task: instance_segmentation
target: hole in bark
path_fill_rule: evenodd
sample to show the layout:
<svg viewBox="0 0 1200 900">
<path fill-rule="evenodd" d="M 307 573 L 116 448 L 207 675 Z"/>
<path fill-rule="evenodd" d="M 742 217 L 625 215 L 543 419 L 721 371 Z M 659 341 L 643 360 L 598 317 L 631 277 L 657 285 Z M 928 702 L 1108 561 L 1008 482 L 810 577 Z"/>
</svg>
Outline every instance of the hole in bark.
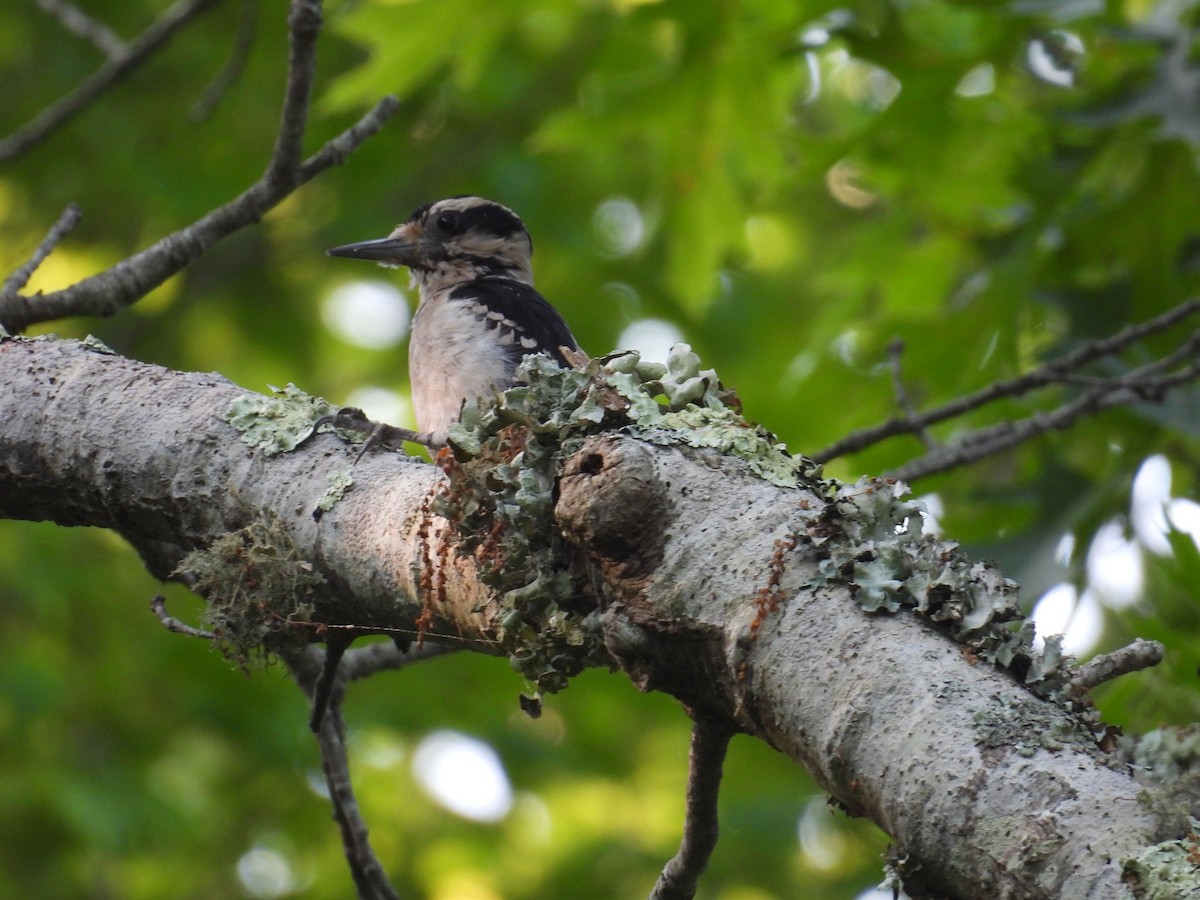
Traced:
<svg viewBox="0 0 1200 900">
<path fill-rule="evenodd" d="M 580 468 L 580 473 L 588 475 L 595 475 L 600 473 L 604 467 L 604 459 L 602 455 L 597 453 L 590 453 L 581 461 Z"/>
</svg>

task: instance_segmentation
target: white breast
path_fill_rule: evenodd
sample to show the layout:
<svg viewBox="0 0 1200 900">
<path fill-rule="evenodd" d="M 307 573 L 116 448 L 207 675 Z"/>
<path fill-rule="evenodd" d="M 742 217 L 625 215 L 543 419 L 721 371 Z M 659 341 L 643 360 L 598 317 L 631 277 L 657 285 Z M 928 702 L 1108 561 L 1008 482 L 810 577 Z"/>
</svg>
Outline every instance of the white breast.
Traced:
<svg viewBox="0 0 1200 900">
<path fill-rule="evenodd" d="M 471 310 L 469 304 L 441 301 L 423 301 L 414 317 L 409 356 L 409 367 L 413 403 L 419 430 L 443 434 L 458 417 L 464 400 L 476 398 L 508 386 L 512 375 L 510 363 L 497 350 L 495 339 L 490 330 Z"/>
</svg>

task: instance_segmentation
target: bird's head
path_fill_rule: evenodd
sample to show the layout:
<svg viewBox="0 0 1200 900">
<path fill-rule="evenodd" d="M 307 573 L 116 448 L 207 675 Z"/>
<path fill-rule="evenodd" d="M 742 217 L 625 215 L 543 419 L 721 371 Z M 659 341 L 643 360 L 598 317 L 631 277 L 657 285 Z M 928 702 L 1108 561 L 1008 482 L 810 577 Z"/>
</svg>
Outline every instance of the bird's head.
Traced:
<svg viewBox="0 0 1200 900">
<path fill-rule="evenodd" d="M 502 277 L 532 284 L 531 256 L 533 242 L 519 217 L 503 205 L 475 196 L 460 196 L 430 203 L 419 208 L 386 238 L 354 243 L 328 249 L 328 255 L 374 261 L 384 266 L 409 268 L 415 284 L 427 290 L 434 291 L 486 276 Z"/>
</svg>

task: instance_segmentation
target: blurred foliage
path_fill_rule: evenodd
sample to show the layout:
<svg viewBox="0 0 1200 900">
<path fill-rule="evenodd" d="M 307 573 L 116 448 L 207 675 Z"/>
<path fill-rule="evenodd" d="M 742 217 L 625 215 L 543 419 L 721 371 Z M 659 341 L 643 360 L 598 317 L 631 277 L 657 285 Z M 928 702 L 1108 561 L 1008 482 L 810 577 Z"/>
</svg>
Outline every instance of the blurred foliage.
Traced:
<svg viewBox="0 0 1200 900">
<path fill-rule="evenodd" d="M 340 403 L 364 385 L 405 392 L 403 345 L 364 349 L 331 333 L 322 306 L 335 286 L 374 274 L 324 256 L 324 246 L 382 235 L 421 202 L 458 193 L 483 193 L 517 209 L 534 233 L 539 283 L 593 354 L 610 350 L 628 325 L 646 316 L 671 321 L 765 424 L 798 450 L 815 449 L 895 412 L 886 344 L 905 339 L 904 378 L 916 403 L 933 406 L 1179 303 L 1200 282 L 1200 115 L 1196 3 L 1189 0 L 1020 0 L 981 4 L 934 0 L 741 0 L 346 0 L 329 3 L 310 148 L 346 127 L 384 92 L 401 96 L 402 113 L 350 159 L 114 320 L 54 323 L 59 334 L 95 333 L 121 353 L 178 368 L 218 371 L 252 389 L 291 381 Z M 346 897 L 351 889 L 326 803 L 312 787 L 318 768 L 300 695 L 274 667 L 243 677 L 197 641 L 164 632 L 145 607 L 159 587 L 111 534 L 0 522 L 0 895 L 50 897 Z M 516 712 L 520 680 L 500 661 L 462 655 L 354 687 L 347 707 L 362 799 L 381 858 L 406 898 L 628 897 L 644 893 L 677 842 L 687 744 L 687 720 L 669 698 L 637 695 L 621 677 L 589 672 L 532 723 Z M 284 78 L 286 3 L 225 0 L 34 151 L 0 168 L 0 270 L 19 264 L 67 202 L 80 202 L 86 219 L 35 275 L 34 289 L 62 288 L 185 224 L 254 181 L 269 157 Z M 1084 549 L 1100 524 L 1126 516 L 1132 473 L 1149 453 L 1166 454 L 1182 497 L 1195 492 L 1200 395 L 1192 388 L 1163 403 L 1105 415 L 996 459 L 916 485 L 942 497 L 944 531 L 1002 562 L 1031 600 L 1056 581 L 1085 579 L 1081 551 L 1065 568 L 1052 551 L 1066 532 Z M 796 767 L 755 742 L 735 740 L 722 799 L 723 832 L 702 898 L 853 898 L 878 880 L 884 837 L 869 825 L 813 810 L 816 790 Z M 1167 643 L 1168 663 L 1105 689 L 1106 717 L 1135 728 L 1200 718 L 1194 678 L 1200 653 L 1194 558 L 1146 555 L 1147 590 L 1136 605 L 1108 618 L 1105 647 L 1138 633 Z M 28 2 L 0 4 L 0 73 L 8 85 L 0 132 L 11 132 L 101 64 L 99 54 Z M 462 821 L 422 794 L 409 769 L 416 742 L 439 727 L 480 736 L 496 747 L 518 797 L 513 813 L 494 826 Z M 204 119 L 191 110 L 231 56 L 239 19 L 251 10 L 257 25 L 243 71 Z M 828 467 L 838 477 L 882 471 L 920 452 L 916 440 L 900 437 Z M 162 0 L 78 3 L 130 38 L 168 4 Z M 937 436 L 1054 406 L 1066 390 L 1006 403 L 936 429 Z M 199 601 L 171 588 L 171 612 L 194 620 Z"/>
</svg>

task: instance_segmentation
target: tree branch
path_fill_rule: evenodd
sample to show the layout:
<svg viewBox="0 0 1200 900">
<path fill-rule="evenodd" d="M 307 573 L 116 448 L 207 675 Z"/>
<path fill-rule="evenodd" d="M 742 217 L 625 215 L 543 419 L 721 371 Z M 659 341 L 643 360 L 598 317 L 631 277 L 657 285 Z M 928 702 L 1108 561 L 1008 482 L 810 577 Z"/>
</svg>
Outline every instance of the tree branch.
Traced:
<svg viewBox="0 0 1200 900">
<path fill-rule="evenodd" d="M 1160 642 L 1137 639 L 1130 644 L 1117 650 L 1096 657 L 1079 667 L 1075 672 L 1071 684 L 1081 693 L 1087 692 L 1102 684 L 1129 673 L 1158 665 L 1164 657 L 1164 647 Z"/>
<path fill-rule="evenodd" d="M 169 615 L 166 610 L 165 597 L 161 594 L 155 596 L 151 601 L 151 610 L 168 631 L 206 640 L 212 640 L 216 637 L 214 633 L 193 627 Z"/>
<path fill-rule="evenodd" d="M 109 316 L 139 299 L 203 254 L 211 245 L 242 227 L 256 222 L 295 189 L 329 167 L 340 163 L 367 138 L 373 135 L 399 106 L 395 97 L 384 98 L 356 124 L 327 143 L 304 163 L 298 163 L 314 69 L 314 44 L 320 24 L 319 3 L 314 0 L 293 0 L 292 62 L 280 131 L 273 156 L 262 178 L 236 198 L 210 212 L 191 225 L 164 238 L 105 271 L 61 290 L 33 297 L 6 290 L 0 297 L 0 325 L 16 334 L 34 323 L 81 315 Z"/>
<path fill-rule="evenodd" d="M 35 250 L 28 261 L 13 272 L 0 287 L 0 298 L 16 293 L 23 289 L 36 270 L 58 244 L 80 221 L 82 214 L 80 208 L 75 204 L 69 204 Z"/>
<path fill-rule="evenodd" d="M 912 421 L 917 415 L 916 408 L 913 404 L 903 380 L 902 367 L 902 360 L 905 347 L 904 341 L 898 337 L 893 339 L 888 343 L 889 366 L 891 373 L 893 385 L 893 391 L 897 404 L 904 414 L 906 419 Z M 919 428 L 914 432 L 928 450 L 938 446 L 937 440 L 924 428 Z"/>
<path fill-rule="evenodd" d="M 368 829 L 358 804 L 351 780 L 342 707 L 348 683 L 383 671 L 394 670 L 441 655 L 454 649 L 443 645 L 427 644 L 402 651 L 391 642 L 372 644 L 340 653 L 341 665 L 332 669 L 337 675 L 326 688 L 326 702 L 316 735 L 322 759 L 322 767 L 334 812 L 343 839 L 343 850 L 360 898 L 364 900 L 395 900 L 396 894 L 370 843 Z M 287 664 L 294 678 L 316 709 L 323 679 L 331 669 L 328 656 L 330 651 L 328 641 L 325 655 L 313 646 L 287 656 Z"/>
<path fill-rule="evenodd" d="M 288 74 L 280 125 L 273 153 L 262 180 L 266 184 L 279 188 L 293 188 L 301 182 L 302 174 L 300 168 L 311 93 L 316 71 L 316 45 L 322 24 L 321 0 L 292 0 L 288 18 L 290 36 Z"/>
<path fill-rule="evenodd" d="M 199 13 L 215 4 L 216 0 L 178 0 L 135 40 L 121 47 L 121 52 L 112 56 L 95 72 L 83 81 L 71 92 L 43 110 L 28 123 L 0 141 L 0 163 L 9 161 L 26 152 L 87 107 L 92 102 L 128 74 L 168 41 L 177 31 Z"/>
<path fill-rule="evenodd" d="M 729 742 L 734 733 L 729 724 L 700 714 L 694 720 L 689 755 L 689 767 L 684 832 L 679 851 L 665 866 L 650 896 L 650 900 L 691 900 L 695 894 L 699 878 L 706 869 L 719 835 L 718 799 L 724 761 Z"/>
<path fill-rule="evenodd" d="M 1045 386 L 1064 383 L 1069 374 L 1096 360 L 1116 354 L 1144 338 L 1167 329 L 1200 310 L 1200 297 L 1181 304 L 1145 322 L 1132 325 L 1107 338 L 1090 342 L 1030 372 L 1012 379 L 996 382 L 980 390 L 923 413 L 891 419 L 879 425 L 857 431 L 809 456 L 821 463 L 861 450 L 895 436 L 919 433 L 930 426 L 960 416 L 1000 399 L 1020 396 Z"/>
<path fill-rule="evenodd" d="M 114 32 L 101 22 L 93 18 L 73 4 L 64 0 L 36 0 L 38 6 L 59 21 L 67 30 L 90 43 L 111 60 L 116 60 L 127 53 L 126 43 Z"/>
<path fill-rule="evenodd" d="M 1053 703 L 947 637 L 947 630 L 978 628 L 978 605 L 1007 609 L 1013 588 L 995 569 L 956 558 L 952 545 L 898 532 L 894 482 L 874 481 L 828 493 L 776 485 L 751 474 L 743 462 L 709 452 L 645 444 L 626 434 L 586 438 L 557 481 L 552 526 L 562 539 L 560 571 L 586 572 L 601 595 L 580 638 L 602 645 L 639 688 L 667 691 L 698 712 L 726 721 L 800 762 L 837 802 L 879 824 L 950 896 L 1131 897 L 1119 863 L 1163 839 L 1166 827 L 1127 770 L 1112 767 L 1074 705 Z M 207 596 L 230 616 L 253 616 L 283 653 L 305 653 L 316 623 L 345 623 L 364 630 L 412 630 L 419 619 L 483 652 L 500 653 L 502 594 L 484 584 L 481 568 L 498 547 L 473 544 L 429 504 L 433 489 L 448 504 L 453 485 L 436 467 L 393 453 L 371 453 L 351 468 L 353 450 L 326 433 L 289 453 L 228 422 L 231 404 L 245 393 L 215 376 L 167 372 L 72 342 L 8 339 L 0 348 L 0 483 L 0 516 L 112 527 L 144 551 L 168 543 L 201 552 L 225 580 Z M 360 854 L 365 827 L 347 801 L 338 800 L 351 853 Z M 887 614 L 887 598 L 903 587 L 929 607 Z M 354 483 L 330 504 L 331 477 L 349 473 Z M 348 789 L 343 763 L 334 761 L 331 791 Z M 921 558 L 922 578 L 892 567 Z M 337 736 L 337 718 L 329 716 L 320 733 Z M 758 603 L 768 583 L 773 603 Z M 704 802 L 691 805 L 702 823 Z"/>
<path fill-rule="evenodd" d="M 919 478 L 960 467 L 1007 450 L 1050 431 L 1066 429 L 1083 416 L 1142 401 L 1158 401 L 1172 389 L 1200 380 L 1200 360 L 1195 357 L 1200 348 L 1200 330 L 1191 334 L 1181 347 L 1162 359 L 1133 370 L 1123 376 L 1093 381 L 1095 386 L 1054 410 L 1036 413 L 1023 419 L 1006 421 L 962 435 L 955 443 L 942 445 L 889 472 L 891 476 L 910 483 Z M 1190 363 L 1174 372 L 1159 375 L 1164 369 L 1183 360 L 1190 359 Z"/>
<path fill-rule="evenodd" d="M 208 118 L 230 86 L 238 80 L 244 70 L 256 32 L 258 4 L 256 0 L 241 0 L 240 10 L 236 34 L 228 60 L 189 111 L 189 118 L 194 122 L 202 121 Z"/>
<path fill-rule="evenodd" d="M 399 900 L 369 840 L 369 830 L 359 808 L 351 780 L 345 738 L 345 727 L 341 711 L 345 690 L 345 679 L 339 677 L 329 698 L 327 709 L 316 735 L 322 759 L 322 767 L 335 818 L 342 837 L 344 853 L 360 900 Z M 304 652 L 290 655 L 287 661 L 293 676 L 315 706 L 320 679 L 328 666 L 319 659 L 320 653 L 313 647 Z"/>
<path fill-rule="evenodd" d="M 347 682 L 370 677 L 380 672 L 397 670 L 414 663 L 431 659 L 454 652 L 459 652 L 462 648 L 448 644 L 426 641 L 419 645 L 411 645 L 403 650 L 394 643 L 384 642 L 377 642 L 347 651 L 341 663 L 341 670 Z"/>
</svg>

